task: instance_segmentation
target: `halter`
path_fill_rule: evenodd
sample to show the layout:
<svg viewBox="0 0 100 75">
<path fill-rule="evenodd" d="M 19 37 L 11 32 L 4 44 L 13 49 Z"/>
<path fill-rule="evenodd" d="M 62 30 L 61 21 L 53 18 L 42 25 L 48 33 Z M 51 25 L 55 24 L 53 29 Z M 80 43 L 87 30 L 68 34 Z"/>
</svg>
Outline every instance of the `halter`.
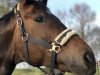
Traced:
<svg viewBox="0 0 100 75">
<path fill-rule="evenodd" d="M 61 51 L 61 47 L 73 36 L 76 35 L 75 31 L 73 31 L 69 29 L 67 29 L 60 33 L 55 39 L 55 43 L 50 44 L 47 42 L 43 40 L 40 40 L 34 37 L 30 37 L 26 31 L 24 25 L 23 21 L 20 14 L 20 8 L 19 7 L 20 3 L 18 3 L 15 8 L 14 11 L 15 15 L 16 13 L 17 25 L 19 28 L 20 33 L 22 41 L 24 42 L 24 53 L 25 59 L 30 65 L 31 63 L 31 62 L 29 58 L 29 54 L 28 50 L 29 52 L 28 47 L 28 43 L 36 44 L 45 48 L 45 49 L 49 49 L 51 53 L 51 71 L 52 75 L 55 75 L 54 71 L 55 65 L 56 67 L 56 62 L 57 54 Z"/>
</svg>

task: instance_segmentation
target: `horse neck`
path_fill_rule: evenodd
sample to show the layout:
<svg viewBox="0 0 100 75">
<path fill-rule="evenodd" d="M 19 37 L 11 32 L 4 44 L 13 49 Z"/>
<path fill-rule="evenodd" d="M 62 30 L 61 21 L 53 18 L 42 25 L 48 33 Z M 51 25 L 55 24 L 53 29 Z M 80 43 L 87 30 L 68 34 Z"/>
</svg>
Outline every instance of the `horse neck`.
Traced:
<svg viewBox="0 0 100 75">
<path fill-rule="evenodd" d="M 5 22 L 5 18 L 2 19 L 4 20 L 1 20 L 0 19 L 0 23 L 1 21 L 3 22 L 1 23 L 0 24 L 0 38 L 1 36 L 0 43 L 0 75 L 11 75 L 12 71 L 13 71 L 15 66 L 14 61 L 14 56 L 13 58 L 14 54 L 15 45 L 14 47 L 15 43 L 13 42 L 13 38 L 15 26 L 15 18 L 11 16 L 10 19 L 9 23 L 3 23 Z"/>
</svg>

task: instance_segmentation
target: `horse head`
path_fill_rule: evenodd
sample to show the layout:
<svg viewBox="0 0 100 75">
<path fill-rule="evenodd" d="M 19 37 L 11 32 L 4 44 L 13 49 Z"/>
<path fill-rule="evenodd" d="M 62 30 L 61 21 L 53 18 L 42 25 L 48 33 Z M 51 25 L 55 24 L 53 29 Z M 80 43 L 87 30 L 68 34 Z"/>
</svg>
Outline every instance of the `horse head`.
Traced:
<svg viewBox="0 0 100 75">
<path fill-rule="evenodd" d="M 64 72 L 65 71 L 74 73 L 80 75 L 94 75 L 96 67 L 95 59 L 94 54 L 92 50 L 86 42 L 77 35 L 74 31 L 67 28 L 66 27 L 55 15 L 53 15 L 47 7 L 47 0 L 21 0 L 15 7 L 13 10 L 14 12 L 13 18 L 14 22 L 14 28 L 13 39 L 15 48 L 13 51 L 13 52 L 15 51 L 14 55 L 13 55 L 16 60 L 14 61 L 15 63 L 16 64 L 24 61 L 30 64 L 30 65 L 38 67 L 39 66 L 45 66 L 49 67 L 51 66 L 51 62 L 54 66 L 52 67 L 60 70 Z M 55 57 L 52 57 L 53 56 Z"/>
</svg>

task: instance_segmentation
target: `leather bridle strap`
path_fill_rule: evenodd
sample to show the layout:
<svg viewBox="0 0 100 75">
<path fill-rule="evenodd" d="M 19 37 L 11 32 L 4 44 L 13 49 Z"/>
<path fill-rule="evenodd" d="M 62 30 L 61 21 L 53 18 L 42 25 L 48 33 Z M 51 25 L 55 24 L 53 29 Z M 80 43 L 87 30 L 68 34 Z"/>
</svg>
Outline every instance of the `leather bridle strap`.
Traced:
<svg viewBox="0 0 100 75">
<path fill-rule="evenodd" d="M 25 29 L 24 26 L 20 13 L 18 5 L 19 6 L 18 4 L 17 4 L 14 10 L 16 15 L 17 22 L 18 28 L 19 26 L 19 31 L 22 39 L 24 43 L 23 42 L 24 46 L 24 53 L 25 59 L 23 59 L 30 63 L 29 57 L 28 46 L 28 34 L 27 34 Z"/>
<path fill-rule="evenodd" d="M 51 74 L 54 75 L 55 75 L 54 68 L 56 67 L 55 63 L 56 65 L 57 53 L 54 51 L 52 51 L 51 56 Z"/>
<path fill-rule="evenodd" d="M 28 43 L 29 41 L 30 43 L 38 45 L 46 49 L 51 49 L 52 47 L 53 46 L 44 40 L 40 40 L 34 37 L 30 37 L 29 35 Z"/>
</svg>

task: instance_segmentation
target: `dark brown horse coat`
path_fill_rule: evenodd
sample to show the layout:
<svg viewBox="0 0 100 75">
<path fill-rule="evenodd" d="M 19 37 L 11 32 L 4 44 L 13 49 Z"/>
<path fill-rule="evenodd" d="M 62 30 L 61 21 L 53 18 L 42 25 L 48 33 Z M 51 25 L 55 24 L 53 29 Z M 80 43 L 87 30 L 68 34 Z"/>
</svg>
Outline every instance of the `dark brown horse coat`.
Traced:
<svg viewBox="0 0 100 75">
<path fill-rule="evenodd" d="M 47 0 L 21 0 L 19 7 L 20 11 L 20 14 L 24 24 L 25 29 L 30 36 L 33 37 L 33 36 L 38 39 L 43 40 L 44 40 L 50 44 L 53 42 L 55 42 L 54 40 L 60 33 L 66 29 L 67 29 L 60 21 L 57 17 L 56 17 L 48 10 L 46 6 L 47 4 Z M 23 42 L 20 35 L 19 28 L 16 21 L 16 15 L 13 8 L 13 10 L 11 12 L 4 16 L 0 19 L 0 75 L 11 75 L 16 65 L 21 62 L 25 61 L 28 62 L 25 60 L 24 53 Z M 75 73 L 79 75 L 94 75 L 95 71 L 95 60 L 94 55 L 91 49 L 79 36 L 75 35 L 74 34 L 61 48 L 61 53 L 60 51 L 57 55 L 57 63 L 55 68 L 56 68 L 62 71 L 67 71 Z M 29 65 L 35 66 L 39 66 L 43 65 L 49 67 L 50 67 L 51 55 L 51 54 L 50 50 L 36 44 L 33 44 L 29 43 L 28 46 L 29 58 L 31 62 L 31 64 Z"/>
</svg>

